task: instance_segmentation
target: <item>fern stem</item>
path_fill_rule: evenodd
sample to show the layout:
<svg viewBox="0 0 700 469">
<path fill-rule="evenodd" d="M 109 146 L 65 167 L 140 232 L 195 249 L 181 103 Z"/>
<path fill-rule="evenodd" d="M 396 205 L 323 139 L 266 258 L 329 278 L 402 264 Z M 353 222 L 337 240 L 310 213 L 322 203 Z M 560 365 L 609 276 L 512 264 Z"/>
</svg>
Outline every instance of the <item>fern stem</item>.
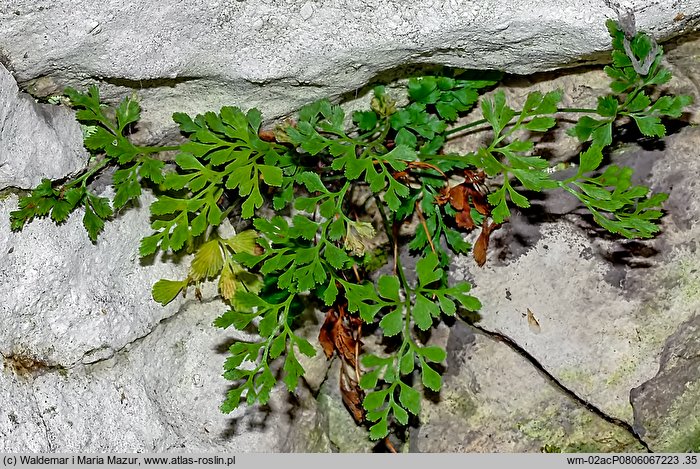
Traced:
<svg viewBox="0 0 700 469">
<path fill-rule="evenodd" d="M 139 149 L 139 153 L 145 154 L 149 154 L 170 151 L 176 151 L 180 149 L 179 145 L 175 146 L 142 146 L 136 147 Z"/>
<path fill-rule="evenodd" d="M 481 119 L 449 130 L 448 129 L 445 133 L 446 136 L 466 130 L 489 122 L 485 119 Z"/>
<path fill-rule="evenodd" d="M 79 177 L 67 183 L 63 187 L 67 189 L 71 188 L 79 184 L 85 188 L 86 183 L 90 178 L 109 164 L 112 160 L 109 158 L 103 158 L 98 162 L 91 167 L 86 168 L 86 172 Z"/>
<path fill-rule="evenodd" d="M 480 125 L 486 124 L 489 122 L 485 119 L 482 119 L 448 130 L 445 132 L 445 136 L 447 136 L 464 131 Z M 590 108 L 558 108 L 557 111 L 559 113 L 589 113 L 596 114 L 598 110 Z M 523 111 L 517 111 L 515 116 L 519 116 Z"/>
</svg>

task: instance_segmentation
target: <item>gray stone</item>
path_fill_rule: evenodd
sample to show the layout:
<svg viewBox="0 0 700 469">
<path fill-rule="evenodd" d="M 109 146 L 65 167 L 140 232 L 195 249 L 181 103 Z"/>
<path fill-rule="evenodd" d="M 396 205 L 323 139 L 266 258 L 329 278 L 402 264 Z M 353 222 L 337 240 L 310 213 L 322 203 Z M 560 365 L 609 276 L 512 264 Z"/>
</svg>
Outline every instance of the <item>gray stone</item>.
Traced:
<svg viewBox="0 0 700 469">
<path fill-rule="evenodd" d="M 370 440 L 368 431 L 363 427 L 357 425 L 344 405 L 339 389 L 340 369 L 340 362 L 337 358 L 333 363 L 328 378 L 323 385 L 317 398 L 320 426 L 328 436 L 329 441 L 338 452 L 367 453 L 371 452 L 376 443 Z"/>
<path fill-rule="evenodd" d="M 230 383 L 221 378 L 226 350 L 232 339 L 251 340 L 251 336 L 213 328 L 210 323 L 227 307 L 217 300 L 188 300 L 174 317 L 161 323 L 151 334 L 130 344 L 110 359 L 88 365 L 78 364 L 70 368 L 57 370 L 35 368 L 22 373 L 7 366 L 0 376 L 0 390 L 8 397 L 0 411 L 0 450 L 15 451 L 88 452 L 146 452 L 187 451 L 266 452 L 277 451 L 284 445 L 287 450 L 308 451 L 323 451 L 324 434 L 317 431 L 318 440 L 315 444 L 309 437 L 316 428 L 316 402 L 303 387 L 297 392 L 297 399 L 290 399 L 287 391 L 276 389 L 268 406 L 257 408 L 241 407 L 228 416 L 218 410 Z M 292 426 L 297 431 L 305 426 L 303 445 L 290 446 Z"/>
<path fill-rule="evenodd" d="M 159 412 L 158 402 L 151 398 L 153 390 L 147 388 L 136 372 L 117 365 L 105 370 L 104 365 L 87 370 L 79 368 L 73 370 L 65 377 L 53 372 L 37 378 L 33 384 L 39 412 L 46 427 L 46 436 L 52 452 L 159 452 L 176 443 L 176 436 L 169 426 L 165 415 Z"/>
<path fill-rule="evenodd" d="M 306 339 L 317 351 L 317 355 L 313 357 L 308 357 L 299 353 L 296 357 L 305 371 L 303 378 L 304 382 L 313 393 L 318 393 L 320 388 L 327 380 L 331 364 L 331 360 L 327 360 L 318 339 L 319 332 L 325 318 L 325 314 L 318 311 L 306 311 L 303 318 L 300 319 L 301 327 L 295 331 L 295 334 Z"/>
<path fill-rule="evenodd" d="M 9 213 L 17 206 L 17 197 L 12 194 L 0 201 L 0 260 L 0 321 L 4 325 L 0 331 L 0 353 L 6 356 L 32 356 L 51 365 L 69 366 L 81 361 L 90 362 L 107 357 L 134 340 L 147 334 L 163 319 L 175 313 L 182 300 L 178 300 L 165 307 L 154 302 L 150 293 L 151 286 L 161 278 L 183 278 L 186 274 L 187 262 L 180 264 L 168 259 L 140 260 L 138 252 L 139 240 L 149 232 L 149 205 L 154 197 L 145 193 L 139 206 L 126 210 L 106 225 L 97 244 L 90 243 L 82 223 L 82 209 L 77 210 L 64 224 L 57 226 L 48 218 L 35 220 L 19 232 L 10 232 Z"/>
<path fill-rule="evenodd" d="M 636 421 L 651 435 L 666 435 L 677 427 L 661 417 L 663 409 L 650 410 L 650 404 L 637 409 L 635 400 L 630 404 L 630 391 L 653 378 L 655 384 L 650 385 L 638 401 L 681 399 L 682 392 L 668 392 L 674 378 L 655 377 L 663 360 L 663 349 L 676 343 L 678 335 L 696 315 L 700 307 L 699 284 L 700 259 L 697 248 L 700 190 L 695 180 L 698 173 L 698 148 L 700 137 L 697 127 L 688 127 L 664 139 L 663 151 L 632 146 L 613 155 L 613 162 L 635 166 L 640 173 L 636 177 L 656 191 L 669 191 L 668 214 L 663 221 L 663 232 L 657 239 L 645 241 L 627 241 L 604 235 L 573 213 L 558 221 L 541 225 L 539 240 L 528 249 L 502 263 L 489 261 L 484 268 L 475 268 L 473 259 L 461 257 L 454 261 L 456 279 L 468 274 L 476 286 L 473 292 L 483 303 L 478 324 L 490 331 L 505 335 L 522 347 L 565 386 L 609 415 L 631 423 Z M 684 378 L 690 390 L 700 378 L 700 371 L 691 366 Z M 682 429 L 675 439 L 694 434 L 691 425 Z M 534 328 L 528 320 L 528 309 L 540 325 Z M 507 231 L 501 244 L 507 244 L 510 236 Z M 668 443 L 658 442 L 660 449 Z"/>
<path fill-rule="evenodd" d="M 698 148 L 700 133 L 696 127 L 681 132 L 668 139 L 664 153 L 674 157 L 657 159 L 654 164 L 651 181 L 657 187 L 670 189 L 670 196 L 666 205 L 668 212 L 664 235 L 674 256 L 673 262 L 665 262 L 657 268 L 661 273 L 650 280 L 630 278 L 628 283 L 639 289 L 651 287 L 645 312 L 648 323 L 646 328 L 662 331 L 656 346 L 659 364 L 655 375 L 631 391 L 631 401 L 634 408 L 634 424 L 655 451 L 682 452 L 700 450 L 700 350 L 700 259 L 697 240 L 700 236 L 700 185 L 697 181 Z M 667 310 L 676 313 L 682 321 L 677 327 L 658 323 L 659 312 Z"/>
<path fill-rule="evenodd" d="M 418 452 L 636 452 L 644 449 L 629 432 L 591 412 L 556 388 L 521 356 L 506 345 L 474 332 L 459 321 L 450 327 L 448 344 L 448 368 L 440 393 L 432 400 L 423 400 L 420 427 L 411 432 L 411 451 Z"/>
<path fill-rule="evenodd" d="M 504 267 L 486 268 L 481 271 L 472 270 L 477 286 L 473 292 L 484 303 L 479 324 L 488 329 L 508 336 L 528 351 L 567 387 L 613 416 L 632 422 L 632 408 L 629 403 L 629 391 L 654 375 L 658 366 L 660 347 L 670 335 L 695 313 L 698 296 L 689 292 L 688 278 L 678 285 L 670 286 L 667 280 L 680 272 L 697 268 L 698 256 L 684 249 L 678 249 L 653 273 L 641 274 L 631 269 L 627 277 L 639 277 L 626 283 L 644 285 L 647 291 L 634 290 L 624 293 L 606 281 L 606 263 L 594 258 L 585 259 L 589 243 L 564 225 L 545 227 L 543 237 L 531 251 Z M 529 309 L 541 325 L 535 329 L 529 325 L 527 317 Z M 503 291 L 507 288 L 510 293 L 507 297 Z"/>
<path fill-rule="evenodd" d="M 700 314 L 696 312 L 695 316 L 680 327 L 668 340 L 661 355 L 660 368 L 656 376 L 632 391 L 631 400 L 635 410 L 635 426 L 654 451 L 682 453 L 687 452 L 700 452 Z"/>
<path fill-rule="evenodd" d="M 87 164 L 88 156 L 82 145 L 82 133 L 70 110 L 63 107 L 35 103 L 31 97 L 20 92 L 12 75 L 0 63 L 0 190 L 10 187 L 29 189 L 39 184 L 42 178 L 56 179 L 62 178 L 83 168 Z"/>
<path fill-rule="evenodd" d="M 0 394 L 2 398 L 2 405 L 0 405 L 0 452 L 47 452 L 51 449 L 46 435 L 46 428 L 39 412 L 31 385 L 23 377 L 16 374 L 9 362 L 0 355 Z"/>
<path fill-rule="evenodd" d="M 324 413 L 321 406 L 314 400 L 312 396 L 308 396 L 300 403 L 303 407 L 307 402 L 311 404 L 311 409 L 300 412 L 295 415 L 295 419 L 290 430 L 280 438 L 280 444 L 275 450 L 286 453 L 323 453 L 336 452 L 337 448 L 331 443 L 324 420 Z"/>
<path fill-rule="evenodd" d="M 585 257 L 589 244 L 586 238 L 566 223 L 544 224 L 540 241 L 522 256 L 502 266 L 486 266 L 482 269 L 470 269 L 476 286 L 472 293 L 482 301 L 479 325 L 491 331 L 508 336 L 526 350 L 566 386 L 615 417 L 631 420 L 632 410 L 629 404 L 629 390 L 637 383 L 652 376 L 657 359 L 645 349 L 649 345 L 637 336 L 637 331 L 645 332 L 643 319 L 636 317 L 635 312 L 642 307 L 640 300 L 627 300 L 605 280 L 608 265 L 599 259 Z M 473 260 L 456 259 L 457 278 Z M 675 317 L 679 312 L 662 313 L 664 320 L 682 322 L 683 318 Z M 535 330 L 528 322 L 528 309 L 540 324 Z"/>
<path fill-rule="evenodd" d="M 197 113 L 233 104 L 244 108 L 259 107 L 268 118 L 285 114 L 312 100 L 352 93 L 380 74 L 411 64 L 438 64 L 479 69 L 495 69 L 524 74 L 599 60 L 610 45 L 604 20 L 617 17 L 615 10 L 600 0 L 587 0 L 571 5 L 554 0 L 501 2 L 492 0 L 433 0 L 421 2 L 338 0 L 311 2 L 307 0 L 191 2 L 186 4 L 171 0 L 164 2 L 96 3 L 85 0 L 36 1 L 20 0 L 0 9 L 0 59 L 31 92 L 43 95 L 60 92 L 66 85 L 81 87 L 98 82 L 111 99 L 137 89 L 145 109 L 143 128 L 151 139 L 162 137 L 164 129 L 175 128 L 169 117 L 175 111 Z M 622 7 L 635 10 L 638 29 L 651 31 L 660 41 L 693 29 L 700 18 L 700 0 L 661 2 L 653 0 L 622 1 Z"/>
<path fill-rule="evenodd" d="M 682 36 L 671 42 L 665 46 L 667 60 L 669 69 L 672 71 L 676 85 L 674 91 L 696 96 L 700 95 L 700 81 L 698 78 L 700 75 L 700 47 L 697 45 L 700 40 L 700 31 L 689 35 Z M 686 116 L 691 122 L 696 124 L 700 123 L 700 100 L 696 99 L 693 105 L 690 116 Z"/>
</svg>

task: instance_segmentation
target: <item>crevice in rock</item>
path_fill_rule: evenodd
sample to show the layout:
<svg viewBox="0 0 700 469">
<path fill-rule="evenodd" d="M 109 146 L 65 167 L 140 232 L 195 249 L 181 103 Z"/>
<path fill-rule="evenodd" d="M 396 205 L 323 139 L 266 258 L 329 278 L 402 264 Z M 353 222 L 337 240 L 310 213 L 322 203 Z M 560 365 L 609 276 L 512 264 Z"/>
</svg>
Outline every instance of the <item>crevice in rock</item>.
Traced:
<svg viewBox="0 0 700 469">
<path fill-rule="evenodd" d="M 43 414 L 40 410 L 39 402 L 35 391 L 34 384 L 32 381 L 31 386 L 31 393 L 36 411 L 41 423 L 44 432 L 47 445 L 49 453 L 56 451 L 49 435 L 48 426 L 44 418 Z"/>
<path fill-rule="evenodd" d="M 321 380 L 316 389 L 314 389 L 304 376 L 300 377 L 303 384 L 316 401 L 318 400 L 322 389 L 324 385 L 329 379 L 333 363 L 336 358 L 334 355 L 330 360 L 327 368 L 322 380 Z"/>
<path fill-rule="evenodd" d="M 90 77 L 90 79 L 116 86 L 134 89 L 165 88 L 164 87 L 173 88 L 180 84 L 188 82 L 202 79 L 202 77 L 194 76 L 183 76 L 174 78 L 164 77 L 149 79 L 133 79 L 118 77 Z"/>
<path fill-rule="evenodd" d="M 9 52 L 4 49 L 0 47 L 0 66 L 1 66 L 5 67 L 8 71 L 13 72 L 15 71 L 15 67 L 13 66 L 12 61 L 10 57 Z"/>
<path fill-rule="evenodd" d="M 577 394 L 572 390 L 568 388 L 552 374 L 533 356 L 526 350 L 506 335 L 488 330 L 471 322 L 461 319 L 471 328 L 495 341 L 502 342 L 527 361 L 553 386 L 558 389 L 568 397 L 586 409 L 607 422 L 620 428 L 628 433 L 648 452 L 653 452 L 632 425 L 618 418 L 608 415 L 601 409 Z"/>
<path fill-rule="evenodd" d="M 117 355 L 124 352 L 130 347 L 146 339 L 164 324 L 168 322 L 184 311 L 193 300 L 188 300 L 180 306 L 177 312 L 176 312 L 170 316 L 164 318 L 152 325 L 151 329 L 144 334 L 133 339 L 117 349 L 114 349 L 114 353 L 109 356 L 85 363 L 83 361 L 84 358 L 95 352 L 100 350 L 103 347 L 99 347 L 86 351 L 80 359 L 69 366 L 65 368 L 71 369 L 77 366 L 92 366 L 108 360 L 112 359 Z M 210 301 L 204 301 L 201 303 L 207 303 Z M 212 299 L 213 302 L 216 299 Z"/>
<path fill-rule="evenodd" d="M 48 426 L 40 409 L 39 403 L 34 386 L 34 376 L 30 376 L 29 388 L 31 393 L 31 397 L 35 411 L 40 421 L 44 434 L 47 446 L 49 452 L 53 452 L 54 448 L 51 440 L 49 436 Z M 6 355 L 0 352 L 0 357 L 2 360 L 3 368 L 13 365 L 8 365 L 8 362 L 12 362 L 13 358 L 11 355 Z"/>
<path fill-rule="evenodd" d="M 668 442 L 659 436 L 668 431 L 671 424 L 667 423 L 675 419 L 675 425 L 688 416 L 673 408 L 690 389 L 691 383 L 697 382 L 700 377 L 700 351 L 697 338 L 700 327 L 700 315 L 695 314 L 689 319 L 680 324 L 674 333 L 667 338 L 659 357 L 659 367 L 656 374 L 630 391 L 630 401 L 634 414 L 633 426 L 639 434 L 645 436 L 662 447 L 664 451 L 669 451 Z M 667 420 L 662 426 L 654 422 Z"/>
<path fill-rule="evenodd" d="M 4 186 L 0 191 L 0 202 L 11 195 L 15 195 L 21 197 L 28 195 L 30 191 L 26 189 L 14 186 Z"/>
<path fill-rule="evenodd" d="M 182 304 L 178 310 L 170 316 L 163 318 L 152 326 L 150 330 L 143 335 L 137 337 L 118 348 L 113 350 L 113 353 L 108 356 L 85 363 L 84 358 L 102 349 L 102 347 L 98 347 L 85 351 L 81 358 L 69 365 L 54 365 L 47 367 L 52 371 L 72 370 L 74 368 L 79 366 L 90 367 L 112 359 L 119 354 L 126 352 L 128 348 L 139 343 L 147 338 L 163 325 L 178 316 L 181 312 L 185 311 L 190 304 L 196 300 L 188 300 Z M 202 301 L 202 303 L 208 303 L 216 301 L 216 297 Z"/>
</svg>

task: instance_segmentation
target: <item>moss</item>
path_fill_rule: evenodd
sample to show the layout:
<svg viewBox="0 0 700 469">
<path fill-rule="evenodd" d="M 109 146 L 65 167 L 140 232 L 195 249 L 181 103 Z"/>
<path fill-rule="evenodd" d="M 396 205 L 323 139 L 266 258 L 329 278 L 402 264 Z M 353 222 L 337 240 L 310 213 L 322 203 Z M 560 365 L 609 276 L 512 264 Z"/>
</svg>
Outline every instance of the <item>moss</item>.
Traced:
<svg viewBox="0 0 700 469">
<path fill-rule="evenodd" d="M 422 425 L 428 425 L 435 418 L 439 420 L 446 417 L 454 421 L 462 422 L 466 425 L 470 426 L 479 425 L 480 419 L 485 418 L 493 418 L 490 415 L 482 416 L 480 410 L 471 393 L 464 389 L 454 389 L 446 385 L 440 393 L 439 401 L 435 402 L 424 401 L 421 406 L 420 421 Z"/>
<path fill-rule="evenodd" d="M 452 392 L 450 393 L 445 393 L 441 398 L 440 406 L 444 409 L 448 410 L 453 416 L 466 421 L 476 414 L 477 410 L 477 404 L 470 398 L 468 394 L 460 394 Z"/>
<path fill-rule="evenodd" d="M 626 431 L 582 409 L 577 409 L 569 414 L 573 425 L 566 425 L 560 418 L 562 410 L 559 406 L 551 405 L 545 409 L 540 418 L 526 421 L 518 425 L 518 430 L 529 439 L 540 442 L 542 452 L 587 453 L 618 452 L 638 452 L 644 450 L 635 438 Z"/>
<path fill-rule="evenodd" d="M 560 382 L 566 386 L 571 388 L 570 384 L 574 383 L 578 392 L 585 394 L 590 393 L 596 386 L 596 382 L 589 372 L 582 371 L 580 368 L 564 368 L 559 371 L 556 374 Z"/>
<path fill-rule="evenodd" d="M 682 258 L 678 267 L 678 271 L 680 279 L 680 292 L 683 299 L 690 303 L 696 303 L 700 301 L 700 267 L 697 256 L 693 256 L 692 258 Z"/>
<path fill-rule="evenodd" d="M 543 446 L 541 451 L 544 453 L 562 453 L 562 449 L 557 446 L 547 444 Z"/>
<path fill-rule="evenodd" d="M 646 345 L 647 349 L 656 351 L 663 346 L 670 335 L 674 332 L 678 325 L 692 316 L 694 310 L 700 303 L 700 258 L 697 254 L 686 249 L 680 249 L 676 254 L 673 261 L 664 266 L 662 271 L 653 281 L 661 295 L 658 300 L 644 305 L 639 311 L 637 315 L 639 323 L 645 325 L 638 330 L 640 340 Z"/>
<path fill-rule="evenodd" d="M 36 99 L 44 99 L 50 96 L 59 94 L 60 89 L 53 79 L 53 78 L 46 76 L 41 76 L 24 83 L 24 91 Z"/>
<path fill-rule="evenodd" d="M 324 386 L 318 398 L 319 412 L 323 413 L 327 426 L 327 432 L 330 442 L 342 453 L 362 453 L 371 452 L 374 444 L 369 438 L 367 430 L 363 427 L 357 426 L 350 415 L 345 408 L 340 398 L 332 394 L 327 393 L 328 389 Z"/>
<path fill-rule="evenodd" d="M 648 430 L 659 434 L 652 446 L 658 451 L 679 453 L 691 451 L 700 453 L 700 380 L 686 384 L 686 391 L 676 398 L 669 409 L 667 416 L 660 421 L 650 422 L 647 426 Z"/>
<path fill-rule="evenodd" d="M 616 370 L 612 373 L 610 375 L 606 381 L 606 385 L 613 386 L 620 384 L 624 382 L 628 382 L 630 377 L 637 375 L 640 362 L 636 359 L 633 358 L 629 358 L 619 365 Z"/>
<path fill-rule="evenodd" d="M 303 437 L 304 444 L 303 451 L 309 453 L 326 453 L 331 451 L 328 439 L 321 426 L 315 425 L 305 430 Z"/>
</svg>

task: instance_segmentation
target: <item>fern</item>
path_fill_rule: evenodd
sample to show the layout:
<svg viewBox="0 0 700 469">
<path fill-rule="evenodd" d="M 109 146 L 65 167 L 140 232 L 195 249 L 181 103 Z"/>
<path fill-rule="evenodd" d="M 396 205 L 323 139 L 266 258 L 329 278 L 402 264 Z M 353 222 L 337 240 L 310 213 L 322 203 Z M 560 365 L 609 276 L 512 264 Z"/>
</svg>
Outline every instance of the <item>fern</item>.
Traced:
<svg viewBox="0 0 700 469">
<path fill-rule="evenodd" d="M 479 265 L 486 261 L 490 233 L 508 220 L 512 207 L 529 208 L 528 191 L 565 191 L 576 197 L 602 228 L 628 238 L 648 238 L 658 233 L 665 193 L 650 195 L 648 188 L 631 184 L 632 169 L 612 165 L 602 169 L 603 153 L 611 145 L 617 121 L 630 118 L 644 136 L 658 138 L 665 136 L 664 118 L 678 118 L 691 101 L 690 96 L 651 97 L 654 87 L 670 81 L 672 74 L 661 65 L 662 49 L 641 32 L 628 40 L 615 22 L 607 22 L 613 43 L 612 64 L 604 69 L 611 80 L 611 94 L 599 98 L 596 109 L 560 108 L 561 91 L 529 93 L 521 110 L 510 107 L 502 90 L 485 99 L 480 94 L 498 84 L 500 73 L 458 72 L 409 79 L 406 92 L 407 104 L 402 106 L 382 87 L 375 88 L 369 109 L 346 116 L 343 108 L 325 99 L 301 108 L 295 122 L 288 121 L 271 131 L 261 130 L 261 113 L 230 107 L 193 117 L 177 112 L 173 117 L 187 141 L 176 147 L 145 147 L 133 145 L 127 136 L 141 115 L 137 101 L 127 97 L 115 109 L 103 105 L 94 86 L 86 94 L 65 90 L 81 123 L 91 126 L 84 144 L 96 157 L 85 173 L 70 181 L 44 181 L 12 211 L 12 229 L 19 229 L 36 217 L 48 216 L 60 224 L 79 206 L 85 209 L 83 221 L 93 242 L 114 212 L 140 196 L 143 183 L 155 185 L 158 197 L 151 207 L 153 233 L 143 238 L 139 251 L 143 257 L 161 251 L 194 253 L 187 277 L 179 280 L 161 280 L 153 286 L 153 298 L 164 305 L 205 281 L 217 281 L 220 295 L 231 307 L 214 322 L 216 327 L 255 330 L 259 339 L 231 345 L 223 376 L 233 384 L 220 410 L 230 412 L 242 404 L 266 403 L 276 382 L 276 366 L 281 366 L 284 385 L 293 392 L 304 371 L 298 357 L 317 354 L 309 342 L 294 332 L 303 303 L 317 299 L 328 311 L 318 338 L 328 359 L 336 354 L 344 365 L 340 387 L 346 404 L 358 423 L 368 422 L 371 439 L 385 438 L 393 425 L 407 425 L 411 414 L 418 416 L 422 397 L 410 378 L 436 393 L 442 386 L 438 365 L 447 358 L 444 349 L 422 343 L 418 332 L 433 328 L 443 317 L 481 309 L 467 282 L 449 284 L 448 271 L 451 255 L 472 252 Z M 539 154 L 532 140 L 517 136 L 544 133 L 558 125 L 561 113 L 583 114 L 568 133 L 582 144 L 577 173 L 564 180 L 554 178 L 550 162 Z M 488 133 L 487 144 L 470 154 L 443 153 L 445 143 L 463 130 L 478 126 Z M 397 345 L 390 352 L 360 355 L 363 323 L 376 325 Z M 398 227 L 415 220 L 415 231 L 407 247 L 416 256 L 416 280 L 411 282 L 398 256 Z M 111 201 L 92 193 L 89 182 L 108 165 L 117 166 L 113 179 L 115 195 Z M 224 238 L 216 228 L 233 215 L 248 223 L 248 229 Z M 479 106 L 484 118 L 459 127 L 454 124 Z M 393 258 L 393 273 L 373 279 L 385 258 Z M 176 151 L 171 169 L 151 154 Z M 462 239 L 464 232 L 481 230 L 474 247 Z M 361 192 L 369 202 L 357 204 Z M 372 221 L 372 212 L 381 218 L 381 224 Z M 449 183 L 458 175 L 463 183 Z"/>
</svg>

